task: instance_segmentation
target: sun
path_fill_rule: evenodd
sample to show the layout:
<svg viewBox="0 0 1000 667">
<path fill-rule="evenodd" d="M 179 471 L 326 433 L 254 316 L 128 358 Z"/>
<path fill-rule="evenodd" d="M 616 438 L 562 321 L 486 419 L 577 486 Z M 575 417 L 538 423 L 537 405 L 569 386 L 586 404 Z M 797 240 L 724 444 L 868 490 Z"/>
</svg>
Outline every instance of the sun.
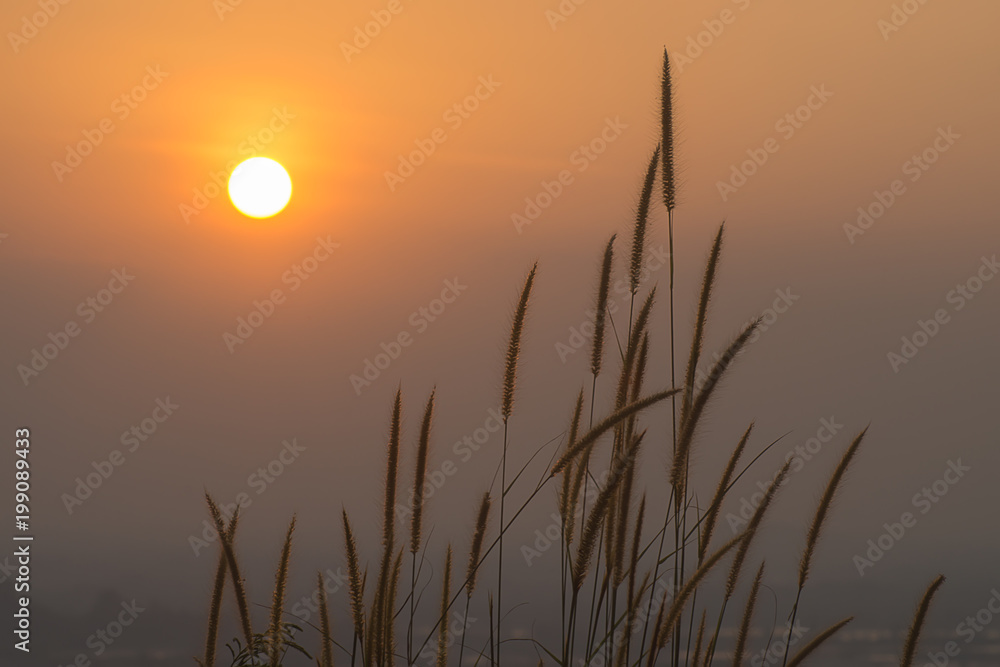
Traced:
<svg viewBox="0 0 1000 667">
<path fill-rule="evenodd" d="M 285 208 L 291 196 L 292 190 L 291 180 L 286 170 L 277 161 L 264 157 L 253 157 L 239 164 L 231 174 L 228 187 L 230 198 L 236 208 L 246 216 L 254 218 L 267 218 L 275 215 Z"/>
</svg>

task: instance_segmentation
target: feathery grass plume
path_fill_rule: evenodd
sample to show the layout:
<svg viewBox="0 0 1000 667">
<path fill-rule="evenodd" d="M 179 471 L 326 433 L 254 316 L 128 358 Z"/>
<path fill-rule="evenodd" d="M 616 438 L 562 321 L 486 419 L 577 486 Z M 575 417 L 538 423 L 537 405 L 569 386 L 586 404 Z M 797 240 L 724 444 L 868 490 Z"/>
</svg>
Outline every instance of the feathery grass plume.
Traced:
<svg viewBox="0 0 1000 667">
<path fill-rule="evenodd" d="M 251 653 L 255 644 L 249 612 L 249 607 L 244 582 L 238 564 L 232 542 L 228 538 L 221 513 L 217 505 L 206 491 L 205 496 L 226 560 L 233 584 L 240 620 L 240 624 L 246 644 Z"/>
<path fill-rule="evenodd" d="M 661 125 L 662 135 L 661 144 L 663 153 L 662 166 L 662 190 L 664 203 L 668 211 L 673 211 L 676 205 L 675 152 L 675 139 L 673 109 L 673 89 L 669 57 L 666 49 L 664 49 L 663 72 L 661 83 Z"/>
<path fill-rule="evenodd" d="M 626 452 L 615 460 L 604 487 L 598 496 L 590 513 L 583 531 L 578 549 L 575 567 L 572 572 L 572 583 L 575 590 L 579 590 L 587 576 L 601 525 L 606 517 L 608 508 L 628 466 L 637 455 L 645 434 L 645 430 L 633 440 Z"/>
<path fill-rule="evenodd" d="M 787 667 L 798 667 L 803 664 L 806 658 L 837 632 L 853 620 L 853 617 L 848 617 L 827 629 L 821 633 L 807 644 L 787 663 Z"/>
<path fill-rule="evenodd" d="M 633 492 L 636 464 L 634 460 L 628 468 L 622 484 L 618 507 L 617 527 L 615 533 L 615 545 L 614 558 L 615 570 L 614 585 L 619 586 L 624 578 L 624 552 L 633 498 Z M 634 401 L 641 395 L 642 386 L 646 371 L 648 357 L 649 335 L 647 331 L 643 335 L 635 365 L 630 393 L 630 399 Z M 634 434 L 636 419 L 635 414 L 628 419 L 624 435 L 624 441 L 631 441 Z"/>
<path fill-rule="evenodd" d="M 506 354 L 501 413 L 505 421 L 511 416 L 513 408 L 517 369 L 517 362 L 520 354 L 521 340 L 527 308 L 537 268 L 537 262 L 529 272 L 522 290 L 514 315 Z"/>
<path fill-rule="evenodd" d="M 210 607 L 206 645 L 205 660 L 201 664 L 205 667 L 214 667 L 215 662 L 221 605 L 228 567 L 225 551 L 221 550 L 215 576 Z M 238 522 L 239 510 L 238 505 L 228 525 L 226 538 L 230 544 L 233 540 Z"/>
<path fill-rule="evenodd" d="M 616 237 L 614 234 L 607 243 L 603 258 L 595 314 L 595 325 L 591 361 L 591 370 L 594 377 L 599 376 L 602 368 L 605 333 L 606 315 L 613 259 L 613 245 Z"/>
<path fill-rule="evenodd" d="M 450 543 L 447 548 L 443 579 L 441 603 L 440 618 L 446 619 L 449 607 L 452 563 L 452 549 Z M 447 622 L 443 620 L 440 624 L 438 642 L 437 667 L 447 667 L 448 651 L 448 637 L 449 631 Z"/>
<path fill-rule="evenodd" d="M 426 406 L 421 426 L 415 469 L 412 503 L 413 503 L 413 513 L 411 519 L 411 540 L 410 551 L 414 554 L 419 553 L 421 542 L 423 507 L 423 489 L 425 481 L 431 425 L 433 416 L 435 396 L 433 389 Z"/>
<path fill-rule="evenodd" d="M 644 493 L 640 500 L 636 519 L 631 548 L 628 573 L 628 582 L 626 599 L 628 611 L 627 621 L 623 641 L 617 657 L 617 667 L 625 667 L 629 662 L 629 655 L 636 617 L 641 603 L 641 596 L 649 580 L 650 573 L 646 572 L 638 591 L 635 586 L 639 563 L 642 531 L 645 518 L 646 497 Z"/>
<path fill-rule="evenodd" d="M 620 374 L 615 403 L 616 410 L 625 406 L 629 397 L 629 389 L 632 384 L 633 374 L 636 364 L 636 360 L 640 353 L 641 341 L 645 335 L 650 313 L 655 300 L 656 292 L 655 286 L 649 293 L 638 313 L 632 326 L 632 331 L 627 346 Z M 616 452 L 623 446 L 623 430 L 618 429 L 617 445 Z"/>
<path fill-rule="evenodd" d="M 806 546 L 803 553 L 799 571 L 799 588 L 803 587 L 808 576 L 812 558 L 821 534 L 823 526 L 842 479 L 858 451 L 867 431 L 867 427 L 855 439 L 846 451 L 830 479 L 808 532 Z"/>
<path fill-rule="evenodd" d="M 902 667 L 912 667 L 915 654 L 919 644 L 920 635 L 933 597 L 945 580 L 944 576 L 939 575 L 928 587 L 917 608 L 905 642 L 903 656 L 900 665 Z"/>
<path fill-rule="evenodd" d="M 703 611 L 696 637 L 695 648 L 692 661 L 689 663 L 691 667 L 698 667 L 701 659 L 701 654 L 703 646 L 705 630 L 707 610 L 703 610 Z"/>
<path fill-rule="evenodd" d="M 395 546 L 394 522 L 396 509 L 395 504 L 397 485 L 401 423 L 401 390 L 397 389 L 393 405 L 389 440 L 387 450 L 387 456 L 384 506 L 383 511 L 383 547 L 385 551 L 385 560 L 389 561 Z"/>
<path fill-rule="evenodd" d="M 867 428 L 857 435 L 845 452 L 832 475 L 821 499 L 808 532 L 806 544 L 800 562 L 797 591 L 791 614 L 791 622 L 789 626 L 789 634 L 796 618 L 802 593 L 810 571 L 811 562 L 831 506 L 844 476 L 857 453 L 867 432 Z M 791 641 L 786 643 L 784 662 L 787 663 Z"/>
<path fill-rule="evenodd" d="M 655 393 L 630 403 L 607 417 L 596 425 L 561 456 L 550 471 L 550 477 L 558 474 L 578 455 L 594 443 L 603 435 L 632 415 L 637 413 L 673 395 L 680 390 L 671 389 Z"/>
<path fill-rule="evenodd" d="M 684 387 L 684 392 L 681 404 L 681 423 L 683 424 L 690 408 L 693 397 L 696 372 L 703 346 L 707 315 L 722 247 L 724 224 L 719 226 L 705 269 L 698 305 L 695 328 L 690 351 Z"/>
<path fill-rule="evenodd" d="M 637 575 L 640 553 L 642 530 L 645 519 L 646 495 L 643 494 L 640 501 L 634 529 L 629 562 L 628 598 L 630 606 L 635 595 L 635 579 Z"/>
<path fill-rule="evenodd" d="M 292 537 L 297 520 L 293 517 L 288 528 L 282 549 L 279 565 L 276 573 L 275 586 L 272 600 L 271 615 L 269 630 L 270 648 L 270 665 L 278 665 L 283 644 L 282 625 L 281 620 L 284 610 L 285 595 L 290 557 Z"/>
<path fill-rule="evenodd" d="M 632 373 L 631 386 L 628 396 L 628 400 L 634 401 L 640 398 L 647 371 L 649 354 L 649 331 L 643 333 L 642 338 L 634 364 L 634 369 Z M 632 415 L 627 421 L 624 433 L 624 441 L 630 441 L 634 434 L 637 421 L 636 415 Z"/>
<path fill-rule="evenodd" d="M 397 389 L 394 400 L 392 412 L 389 441 L 387 447 L 386 479 L 385 483 L 382 532 L 382 554 L 369 631 L 370 650 L 374 650 L 377 659 L 387 650 L 388 638 L 392 624 L 389 588 L 391 584 L 393 554 L 395 550 L 395 514 L 401 422 L 401 390 Z"/>
<path fill-rule="evenodd" d="M 624 627 L 623 633 L 621 638 L 618 642 L 617 653 L 615 657 L 615 667 L 626 667 L 629 663 L 629 655 L 630 647 L 636 620 L 641 604 L 641 593 L 637 595 L 630 591 L 627 602 L 627 607 L 623 623 Z M 650 577 L 650 573 L 646 572 L 643 577 L 639 590 L 644 591 L 648 583 Z M 615 641 L 616 633 L 611 636 L 610 641 Z"/>
<path fill-rule="evenodd" d="M 696 569 L 684 586 L 679 590 L 671 605 L 670 609 L 663 617 L 657 639 L 657 647 L 661 649 L 666 646 L 674 627 L 689 599 L 701 582 L 732 548 L 745 539 L 745 534 L 740 534 L 732 539 L 704 561 L 700 567 Z"/>
<path fill-rule="evenodd" d="M 578 501 L 579 488 L 574 483 L 572 469 L 564 471 L 558 499 L 559 503 L 559 509 L 564 531 L 564 540 L 568 545 L 572 542 L 575 508 Z M 571 448 L 575 442 L 578 435 L 584 397 L 582 388 L 578 395 L 567 440 L 567 448 Z"/>
<path fill-rule="evenodd" d="M 472 596 L 476 586 L 484 538 L 487 527 L 491 505 L 491 498 L 489 492 L 484 492 L 478 512 L 475 528 L 470 548 L 470 552 L 466 576 L 466 584 L 467 598 Z"/>
<path fill-rule="evenodd" d="M 572 472 L 573 476 L 567 509 L 568 521 L 565 534 L 565 539 L 567 546 L 571 545 L 576 533 L 576 517 L 582 490 L 588 474 L 590 461 L 593 450 L 593 443 L 585 449 L 574 469 L 572 460 L 563 474 L 568 475 Z"/>
<path fill-rule="evenodd" d="M 728 490 L 737 465 L 747 444 L 755 424 L 751 423 L 731 455 L 720 479 L 717 489 L 704 518 L 701 536 L 698 547 L 698 561 L 702 561 L 711 541 L 725 495 Z"/>
<path fill-rule="evenodd" d="M 322 572 L 317 572 L 318 602 L 320 609 L 320 616 L 322 640 L 322 645 L 321 658 L 319 667 L 333 667 L 333 644 L 332 633 L 325 582 Z"/>
<path fill-rule="evenodd" d="M 507 426 L 513 410 L 518 360 L 520 355 L 521 339 L 530 295 L 537 269 L 537 262 L 531 269 L 526 279 L 514 315 L 506 355 L 501 410 L 504 426 L 504 435 L 501 459 L 501 488 L 499 502 L 500 533 L 498 540 L 497 559 L 498 563 L 497 582 L 497 615 L 496 660 L 499 664 L 502 644 L 501 626 L 504 617 L 502 600 L 503 590 L 504 541 L 505 527 L 505 502 L 507 490 L 506 474 L 507 464 L 508 438 Z"/>
<path fill-rule="evenodd" d="M 624 558 L 632 505 L 634 480 L 636 463 L 633 458 L 625 472 L 617 504 L 618 517 L 616 523 L 614 536 L 613 557 L 609 565 L 613 565 L 613 584 L 618 587 L 624 580 L 626 573 Z"/>
<path fill-rule="evenodd" d="M 645 335 L 650 313 L 655 300 L 656 290 L 655 285 L 650 291 L 639 312 L 634 323 L 631 337 L 628 344 L 629 346 L 627 351 L 628 363 L 630 372 L 634 368 L 635 360 L 639 350 L 642 338 Z"/>
<path fill-rule="evenodd" d="M 465 644 L 465 634 L 468 626 L 467 621 L 472 597 L 477 584 L 478 573 L 481 562 L 482 547 L 488 523 L 491 500 L 488 490 L 483 495 L 478 512 L 474 531 L 471 543 L 465 581 L 466 598 L 465 611 L 459 642 L 459 651 L 458 664 L 462 666 Z M 447 624 L 447 619 L 443 613 L 439 621 L 443 626 Z"/>
<path fill-rule="evenodd" d="M 734 659 L 733 663 L 734 667 L 742 667 L 750 628 L 758 596 L 765 567 L 764 561 L 762 562 L 753 581 L 752 587 L 747 600 L 742 621 L 737 637 L 737 641 L 734 653 Z"/>
<path fill-rule="evenodd" d="M 385 626 L 386 643 L 384 649 L 384 655 L 390 665 L 394 662 L 395 646 L 395 628 L 396 604 L 399 588 L 399 583 L 402 566 L 403 549 L 400 548 L 393 563 L 392 572 L 389 582 L 389 588 L 386 596 Z"/>
<path fill-rule="evenodd" d="M 416 588 L 417 566 L 417 555 L 420 550 L 422 539 L 422 525 L 424 506 L 424 491 L 431 428 L 436 390 L 432 390 L 427 402 L 421 425 L 414 471 L 414 479 L 411 497 L 411 506 L 410 547 L 412 567 L 411 568 L 409 602 L 409 622 L 407 628 L 407 661 L 412 664 L 412 649 L 413 627 L 417 599 Z"/>
<path fill-rule="evenodd" d="M 359 640 L 365 637 L 364 626 L 364 586 L 362 580 L 356 543 L 346 510 L 345 508 L 342 512 L 342 517 L 345 540 L 345 547 L 348 569 L 349 592 L 351 611 L 355 634 Z"/>
<path fill-rule="evenodd" d="M 639 398 L 646 374 L 648 364 L 649 344 L 649 333 L 647 330 L 643 335 L 635 365 L 635 369 L 632 379 L 632 386 L 630 396 L 630 400 L 635 400 Z"/>
<path fill-rule="evenodd" d="M 645 177 L 637 210 L 636 221 L 633 232 L 633 240 L 629 273 L 630 289 L 633 295 L 638 291 L 643 258 L 645 251 L 646 236 L 650 203 L 661 147 L 657 146 L 650 160 Z"/>
<path fill-rule="evenodd" d="M 567 447 L 576 442 L 579 432 L 580 422 L 582 414 L 584 395 L 582 387 L 578 395 L 567 439 Z"/>
<path fill-rule="evenodd" d="M 649 649 L 647 650 L 648 660 L 647 667 L 653 667 L 657 659 L 660 643 L 660 636 L 663 626 L 663 621 L 667 611 L 666 604 L 668 595 L 663 595 L 661 599 L 653 626 L 653 632 L 650 639 Z"/>
<path fill-rule="evenodd" d="M 623 527 L 619 526 L 617 522 L 621 488 L 626 476 L 624 473 L 615 494 L 612 495 L 605 510 L 604 525 L 604 558 L 606 563 L 604 580 L 601 585 L 605 587 L 619 570 L 619 565 L 615 562 L 617 538 L 618 533 L 624 531 Z M 602 590 L 601 596 L 605 596 L 605 591 Z"/>
<path fill-rule="evenodd" d="M 609 501 L 606 521 L 604 526 L 605 550 L 608 569 L 616 575 L 621 575 L 621 558 L 624 552 L 624 543 L 629 507 L 627 501 L 631 497 L 632 473 L 627 469 L 622 498 L 612 497 Z M 655 286 L 647 296 L 634 322 L 625 357 L 622 365 L 615 405 L 616 410 L 622 410 L 628 403 L 630 387 L 637 356 L 641 356 L 640 347 L 640 340 L 647 340 L 646 328 L 656 293 Z M 624 428 L 621 423 L 615 426 L 615 433 L 612 456 L 620 456 L 633 435 L 635 419 L 634 413 L 627 419 Z"/>
<path fill-rule="evenodd" d="M 366 667 L 383 664 L 384 645 L 385 641 L 383 619 L 385 604 L 384 591 L 376 587 L 367 624 L 367 631 L 363 651 Z"/>
<path fill-rule="evenodd" d="M 781 469 L 768 488 L 754 513 L 748 523 L 744 531 L 746 538 L 741 544 L 734 558 L 727 581 L 725 595 L 725 601 L 729 600 L 735 591 L 741 573 L 742 567 L 752 542 L 761 525 L 763 518 L 775 496 L 786 479 L 792 460 L 788 460 Z"/>
<path fill-rule="evenodd" d="M 714 365 L 697 397 L 693 402 L 686 419 L 682 424 L 671 468 L 670 478 L 671 484 L 676 490 L 676 498 L 684 498 L 686 493 L 687 463 L 696 427 L 709 400 L 724 375 L 759 325 L 761 320 L 759 318 L 748 325 L 730 345 Z"/>
</svg>

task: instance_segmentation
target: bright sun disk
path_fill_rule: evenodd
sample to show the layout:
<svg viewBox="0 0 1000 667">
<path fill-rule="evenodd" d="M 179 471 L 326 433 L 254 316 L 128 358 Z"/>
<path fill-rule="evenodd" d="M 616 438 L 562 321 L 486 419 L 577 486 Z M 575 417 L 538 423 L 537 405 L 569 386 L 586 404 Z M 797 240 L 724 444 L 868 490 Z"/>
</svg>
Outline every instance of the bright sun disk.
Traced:
<svg viewBox="0 0 1000 667">
<path fill-rule="evenodd" d="M 254 157 L 243 162 L 236 167 L 230 177 L 228 188 L 230 197 L 235 207 L 245 215 L 255 218 L 266 218 L 277 214 L 288 204 L 292 191 L 292 183 L 286 170 L 277 162 L 269 158 L 261 157 Z"/>
</svg>

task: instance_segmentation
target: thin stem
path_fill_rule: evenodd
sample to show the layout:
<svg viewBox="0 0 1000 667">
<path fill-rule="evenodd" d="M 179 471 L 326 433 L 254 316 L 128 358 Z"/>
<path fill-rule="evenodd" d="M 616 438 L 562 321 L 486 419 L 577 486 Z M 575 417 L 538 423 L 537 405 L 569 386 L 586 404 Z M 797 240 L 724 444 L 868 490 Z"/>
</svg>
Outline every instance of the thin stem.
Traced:
<svg viewBox="0 0 1000 667">
<path fill-rule="evenodd" d="M 409 619 L 407 631 L 407 665 L 413 665 L 414 663 L 412 652 L 413 626 L 414 614 L 415 587 L 416 575 L 416 552 L 411 552 L 411 588 L 409 602 Z"/>
<path fill-rule="evenodd" d="M 560 625 L 562 644 L 562 661 L 564 665 L 568 665 L 568 648 L 567 644 L 569 632 L 567 624 L 566 611 L 567 576 L 568 574 L 567 561 L 569 550 L 565 537 L 566 533 L 566 522 L 567 518 L 564 514 L 562 521 L 560 539 L 560 553 L 561 593 L 560 597 L 561 607 L 561 621 Z M 573 517 L 568 517 L 571 522 Z M 569 470 L 565 474 L 569 475 Z"/>
<path fill-rule="evenodd" d="M 504 418 L 504 437 L 501 468 L 500 520 L 501 530 L 499 537 L 498 552 L 498 580 L 496 614 L 496 664 L 500 666 L 501 640 L 501 628 L 503 615 L 502 608 L 502 587 L 504 544 L 503 540 L 505 531 L 504 527 L 506 487 L 506 466 L 508 443 L 508 419 Z"/>
<path fill-rule="evenodd" d="M 798 609 L 803 587 L 799 586 L 791 614 L 790 619 L 790 623 L 788 629 L 788 635 L 786 641 L 786 648 L 782 665 L 782 667 L 786 667 L 788 659 L 791 640 L 791 635 L 796 619 Z"/>
<path fill-rule="evenodd" d="M 459 659 L 458 663 L 459 667 L 463 664 L 463 658 L 465 645 L 466 633 L 468 622 L 471 598 L 471 595 L 467 595 L 464 615 L 459 648 Z"/>
<path fill-rule="evenodd" d="M 669 266 L 669 307 L 671 387 L 676 387 L 676 364 L 674 288 L 675 266 L 674 255 L 673 210 L 671 207 L 668 211 L 668 249 L 670 261 Z M 672 447 L 676 454 L 677 433 L 676 395 L 671 397 L 672 437 Z M 675 507 L 675 546 L 682 548 L 678 544 L 681 531 L 678 520 L 680 509 L 686 504 L 683 499 L 677 497 Z M 674 595 L 676 596 L 680 583 L 681 572 L 675 567 L 674 574 Z M 672 665 L 676 665 L 679 658 L 679 646 L 675 646 L 672 655 Z"/>
</svg>

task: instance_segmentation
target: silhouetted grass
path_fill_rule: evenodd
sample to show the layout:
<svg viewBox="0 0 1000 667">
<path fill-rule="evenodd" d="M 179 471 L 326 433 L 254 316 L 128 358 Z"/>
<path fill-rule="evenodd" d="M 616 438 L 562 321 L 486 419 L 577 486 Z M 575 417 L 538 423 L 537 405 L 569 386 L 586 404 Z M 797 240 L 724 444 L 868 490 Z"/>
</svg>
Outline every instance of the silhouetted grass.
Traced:
<svg viewBox="0 0 1000 667">
<path fill-rule="evenodd" d="M 789 462 L 780 469 L 742 532 L 719 546 L 713 533 L 730 491 L 749 468 L 737 469 L 754 433 L 750 424 L 721 468 L 708 508 L 699 509 L 691 478 L 691 463 L 708 407 L 759 324 L 755 319 L 716 358 L 702 386 L 695 386 L 696 371 L 703 357 L 712 294 L 716 291 L 725 231 L 719 227 L 705 265 L 683 384 L 675 388 L 673 219 L 677 196 L 673 90 L 669 60 L 665 54 L 661 87 L 661 143 L 653 152 L 643 180 L 627 266 L 632 302 L 624 341 L 617 340 L 620 362 L 613 402 L 598 419 L 597 384 L 603 373 L 609 321 L 615 327 L 607 301 L 614 268 L 614 236 L 606 243 L 597 284 L 595 331 L 590 358 L 590 420 L 584 425 L 585 393 L 576 394 L 566 436 L 554 461 L 528 494 L 513 504 L 508 476 L 509 434 L 517 396 L 519 359 L 538 265 L 530 268 L 512 316 L 500 390 L 504 437 L 498 460 L 501 488 L 499 494 L 484 492 L 473 516 L 465 579 L 453 585 L 453 553 L 449 543 L 439 575 L 440 603 L 433 612 L 420 605 L 417 564 L 426 560 L 429 508 L 422 493 L 428 464 L 433 457 L 432 424 L 436 398 L 432 392 L 424 410 L 416 453 L 408 543 L 399 538 L 395 519 L 401 439 L 402 389 L 395 393 L 389 423 L 380 552 L 375 564 L 378 577 L 372 590 L 366 591 L 369 561 L 363 556 L 346 510 L 341 511 L 350 603 L 338 613 L 347 623 L 331 621 L 323 579 L 319 577 L 320 627 L 316 628 L 317 664 L 374 667 L 417 663 L 430 650 L 438 667 L 448 666 L 452 639 L 448 626 L 457 603 L 465 608 L 456 665 L 503 664 L 505 603 L 504 537 L 527 507 L 540 503 L 543 491 L 552 491 L 561 520 L 560 563 L 552 562 L 552 596 L 559 596 L 561 636 L 554 647 L 535 637 L 530 640 L 544 663 L 572 667 L 596 660 L 615 667 L 712 666 L 727 610 L 739 590 L 749 552 L 789 472 Z M 204 666 L 213 667 L 222 601 L 227 579 L 232 582 L 242 640 L 236 640 L 233 665 L 280 665 L 290 648 L 308 656 L 295 637 L 301 629 L 282 620 L 295 521 L 289 526 L 280 555 L 267 635 L 253 634 L 248 592 L 239 569 L 234 542 L 237 516 L 227 526 L 217 505 L 206 495 L 221 547 L 210 604 Z M 661 340 L 651 326 L 656 303 L 656 288 L 649 289 L 636 313 L 641 263 L 651 223 L 652 193 L 658 163 L 670 238 L 670 379 L 665 382 L 647 366 L 651 348 Z M 830 478 L 805 537 L 789 616 L 793 627 L 823 530 L 867 431 L 862 431 L 850 444 Z M 665 506 L 654 506 L 637 486 L 636 468 L 652 448 L 651 461 L 666 460 L 670 497 Z M 765 578 L 761 563 L 744 604 L 734 655 L 735 666 L 748 654 L 755 608 Z M 645 411 L 669 399 L 671 403 L 670 445 L 657 449 L 640 422 Z M 904 647 L 901 666 L 911 665 L 931 600 L 944 579 L 938 577 L 923 596 Z M 798 666 L 851 619 L 846 619 L 815 635 L 790 659 L 786 648 L 783 666 Z M 465 626 L 472 606 L 484 604 L 489 622 L 482 647 L 470 646 Z M 699 597 L 707 578 L 728 561 L 729 569 L 721 597 Z M 497 583 L 477 598 L 480 570 L 491 557 L 497 564 Z M 404 548 L 412 553 L 406 598 L 399 601 Z M 601 483 L 590 474 L 598 455 L 607 453 L 608 476 Z M 406 624 L 406 648 L 397 650 L 395 637 L 398 625 Z M 490 530 L 492 505 L 498 504 L 499 523 Z M 338 628 L 352 640 L 339 643 L 333 635 Z M 587 507 L 587 489 L 595 484 L 592 506 Z M 517 481 L 530 461 L 521 461 Z M 663 527 L 648 536 L 648 524 Z M 687 557 L 696 564 L 686 572 Z"/>
</svg>

